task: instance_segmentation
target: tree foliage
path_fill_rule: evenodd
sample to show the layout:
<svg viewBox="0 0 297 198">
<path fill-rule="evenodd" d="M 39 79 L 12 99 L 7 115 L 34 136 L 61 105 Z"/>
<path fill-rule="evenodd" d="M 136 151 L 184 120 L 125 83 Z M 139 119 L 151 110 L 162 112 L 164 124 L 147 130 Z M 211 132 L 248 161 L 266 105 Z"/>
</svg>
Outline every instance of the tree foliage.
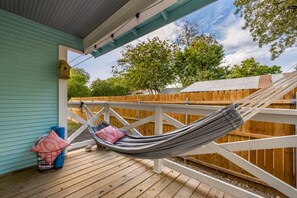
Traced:
<svg viewBox="0 0 297 198">
<path fill-rule="evenodd" d="M 174 46 L 165 41 L 161 41 L 159 38 L 155 37 L 147 42 L 143 42 L 139 43 L 136 47 L 132 47 L 131 45 L 127 46 L 125 51 L 122 52 L 122 58 L 118 61 L 118 65 L 113 67 L 112 73 L 116 76 L 122 76 L 127 87 L 130 87 L 136 89 L 147 89 L 152 93 L 155 91 L 159 92 L 162 89 L 167 85 L 173 82 L 174 78 L 172 70 L 172 58 L 175 50 Z"/>
<path fill-rule="evenodd" d="M 194 38 L 192 43 L 182 51 L 178 51 L 175 55 L 174 60 L 174 72 L 177 77 L 177 79 L 183 86 L 187 86 L 197 81 L 211 80 L 224 78 L 227 74 L 228 70 L 228 67 L 221 67 L 219 66 L 224 56 L 223 46 L 218 43 L 213 35 L 206 35 L 202 34 Z"/>
<path fill-rule="evenodd" d="M 296 46 L 297 42 L 297 4 L 296 0 L 235 0 L 234 4 L 237 8 L 236 13 L 240 13 L 241 17 L 245 19 L 246 22 L 243 29 L 249 29 L 254 41 L 258 41 L 260 48 L 264 45 L 270 45 L 271 58 L 274 59 L 284 52 L 286 48 Z"/>
<path fill-rule="evenodd" d="M 198 24 L 193 22 L 189 20 L 186 20 L 182 22 L 178 28 L 177 33 L 177 37 L 175 41 L 173 42 L 177 45 L 183 48 L 184 47 L 188 47 L 192 42 L 196 35 L 197 36 L 199 33 L 199 28 Z"/>
<path fill-rule="evenodd" d="M 93 96 L 118 96 L 127 95 L 129 89 L 120 84 L 120 79 L 118 78 L 108 78 L 107 80 L 103 80 L 97 79 L 94 81 L 92 83 L 90 87 L 92 95 Z"/>
<path fill-rule="evenodd" d="M 70 99 L 72 97 L 85 97 L 90 95 L 90 91 L 87 85 L 88 82 L 90 78 L 90 76 L 84 69 L 78 68 L 72 68 L 70 72 L 71 77 L 68 81 L 68 99 Z"/>
<path fill-rule="evenodd" d="M 272 66 L 262 65 L 258 62 L 256 62 L 254 58 L 250 58 L 250 59 L 243 60 L 240 65 L 235 65 L 231 68 L 230 73 L 228 76 L 228 78 L 234 78 L 245 77 L 262 75 L 271 74 L 277 74 L 282 72 L 280 66 L 274 65 Z"/>
</svg>

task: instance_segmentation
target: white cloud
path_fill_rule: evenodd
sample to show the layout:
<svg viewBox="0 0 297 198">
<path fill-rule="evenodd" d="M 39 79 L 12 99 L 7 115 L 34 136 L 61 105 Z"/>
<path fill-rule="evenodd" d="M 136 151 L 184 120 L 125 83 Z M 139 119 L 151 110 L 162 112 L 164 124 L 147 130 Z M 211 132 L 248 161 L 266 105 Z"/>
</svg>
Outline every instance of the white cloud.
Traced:
<svg viewBox="0 0 297 198">
<path fill-rule="evenodd" d="M 267 47 L 260 49 L 257 46 L 253 45 L 251 46 L 245 46 L 240 49 L 237 49 L 236 51 L 225 56 L 223 65 L 229 65 L 240 64 L 242 60 L 253 57 L 254 58 L 257 60 L 262 60 L 269 59 L 270 57 L 270 55 L 268 51 L 269 50 Z"/>
<path fill-rule="evenodd" d="M 156 30 L 147 35 L 147 38 L 159 37 L 162 40 L 167 40 L 171 41 L 176 39 L 177 33 L 178 32 L 176 32 L 178 28 L 176 24 L 172 23 L 171 23 L 167 25 L 162 28 Z"/>
<path fill-rule="evenodd" d="M 242 27 L 244 25 L 244 21 L 242 18 L 238 18 L 237 16 L 232 13 L 230 13 L 226 20 L 216 28 L 216 30 L 221 32 L 222 36 L 223 35 L 221 40 L 218 41 L 223 45 L 225 50 L 228 52 L 233 52 L 243 48 L 244 47 L 249 46 L 253 43 L 252 38 L 248 30 L 243 30 Z"/>
<path fill-rule="evenodd" d="M 150 33 L 141 37 L 136 40 L 133 41 L 127 44 L 130 44 L 134 46 L 138 44 L 140 42 L 146 41 L 155 37 L 159 37 L 161 41 L 162 40 L 166 40 L 171 41 L 175 40 L 177 36 L 177 32 L 176 32 L 178 27 L 176 24 L 172 23 L 169 24 Z"/>
</svg>

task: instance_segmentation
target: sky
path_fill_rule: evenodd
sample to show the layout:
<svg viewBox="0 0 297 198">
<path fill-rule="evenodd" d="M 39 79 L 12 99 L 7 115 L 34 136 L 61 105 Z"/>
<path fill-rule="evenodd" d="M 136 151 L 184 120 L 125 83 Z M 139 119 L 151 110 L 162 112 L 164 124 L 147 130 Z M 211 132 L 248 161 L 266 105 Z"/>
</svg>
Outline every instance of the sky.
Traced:
<svg viewBox="0 0 297 198">
<path fill-rule="evenodd" d="M 199 25 L 200 32 L 207 34 L 213 33 L 219 43 L 223 45 L 225 52 L 225 56 L 222 65 L 231 65 L 238 64 L 243 60 L 254 57 L 256 61 L 269 66 L 278 65 L 282 67 L 282 71 L 286 71 L 297 63 L 297 48 L 289 48 L 278 58 L 271 62 L 271 56 L 269 52 L 269 46 L 264 46 L 260 49 L 257 43 L 253 41 L 248 30 L 242 30 L 242 26 L 244 25 L 244 20 L 238 15 L 234 14 L 236 8 L 235 7 L 232 0 L 219 0 L 182 18 L 132 42 L 128 43 L 136 46 L 138 42 L 145 41 L 149 38 L 152 38 L 156 36 L 163 40 L 167 40 L 171 41 L 176 38 L 178 26 L 185 19 L 195 22 Z M 85 69 L 90 75 L 90 83 L 98 78 L 103 80 L 112 77 L 111 71 L 111 67 L 117 64 L 117 60 L 121 57 L 121 52 L 125 49 L 125 45 L 95 59 L 91 58 L 83 63 L 78 65 L 76 67 Z M 74 66 L 92 55 L 80 56 L 77 60 L 71 61 L 75 58 L 79 56 L 79 55 L 73 52 L 68 52 L 68 60 L 71 66 Z"/>
</svg>

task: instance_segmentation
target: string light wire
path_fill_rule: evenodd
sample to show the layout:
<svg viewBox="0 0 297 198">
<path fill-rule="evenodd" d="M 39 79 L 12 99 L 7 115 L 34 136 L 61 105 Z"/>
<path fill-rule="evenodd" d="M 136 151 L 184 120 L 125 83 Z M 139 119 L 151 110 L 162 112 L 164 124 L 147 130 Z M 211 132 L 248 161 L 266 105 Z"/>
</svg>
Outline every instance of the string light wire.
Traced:
<svg viewBox="0 0 297 198">
<path fill-rule="evenodd" d="M 94 57 L 92 56 L 89 57 L 78 63 L 71 67 L 74 68 L 88 60 Z"/>
<path fill-rule="evenodd" d="M 70 61 L 68 62 L 70 63 L 76 60 L 82 56 L 84 55 L 82 54 L 79 55 Z"/>
</svg>

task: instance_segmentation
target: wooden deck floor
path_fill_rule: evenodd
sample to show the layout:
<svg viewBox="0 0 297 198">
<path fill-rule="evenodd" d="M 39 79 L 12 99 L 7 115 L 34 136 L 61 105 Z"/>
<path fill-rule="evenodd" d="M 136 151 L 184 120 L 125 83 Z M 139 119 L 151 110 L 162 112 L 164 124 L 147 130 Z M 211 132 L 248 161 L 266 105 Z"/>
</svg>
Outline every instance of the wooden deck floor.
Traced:
<svg viewBox="0 0 297 198">
<path fill-rule="evenodd" d="M 128 198 L 137 197 L 189 197 L 193 198 L 200 197 L 216 197 L 220 198 L 227 197 L 232 197 L 225 193 L 170 169 L 164 168 L 162 174 L 157 174 L 152 171 L 152 161 L 146 160 L 134 159 L 120 155 L 110 151 L 100 150 L 96 150 L 86 153 L 83 149 L 78 151 L 70 152 L 65 161 L 65 166 L 61 169 L 51 173 L 41 174 L 34 168 L 0 177 L 0 197 L 52 197 L 56 198 L 63 197 L 71 197 L 75 198 L 82 197 L 124 197 Z"/>
</svg>

